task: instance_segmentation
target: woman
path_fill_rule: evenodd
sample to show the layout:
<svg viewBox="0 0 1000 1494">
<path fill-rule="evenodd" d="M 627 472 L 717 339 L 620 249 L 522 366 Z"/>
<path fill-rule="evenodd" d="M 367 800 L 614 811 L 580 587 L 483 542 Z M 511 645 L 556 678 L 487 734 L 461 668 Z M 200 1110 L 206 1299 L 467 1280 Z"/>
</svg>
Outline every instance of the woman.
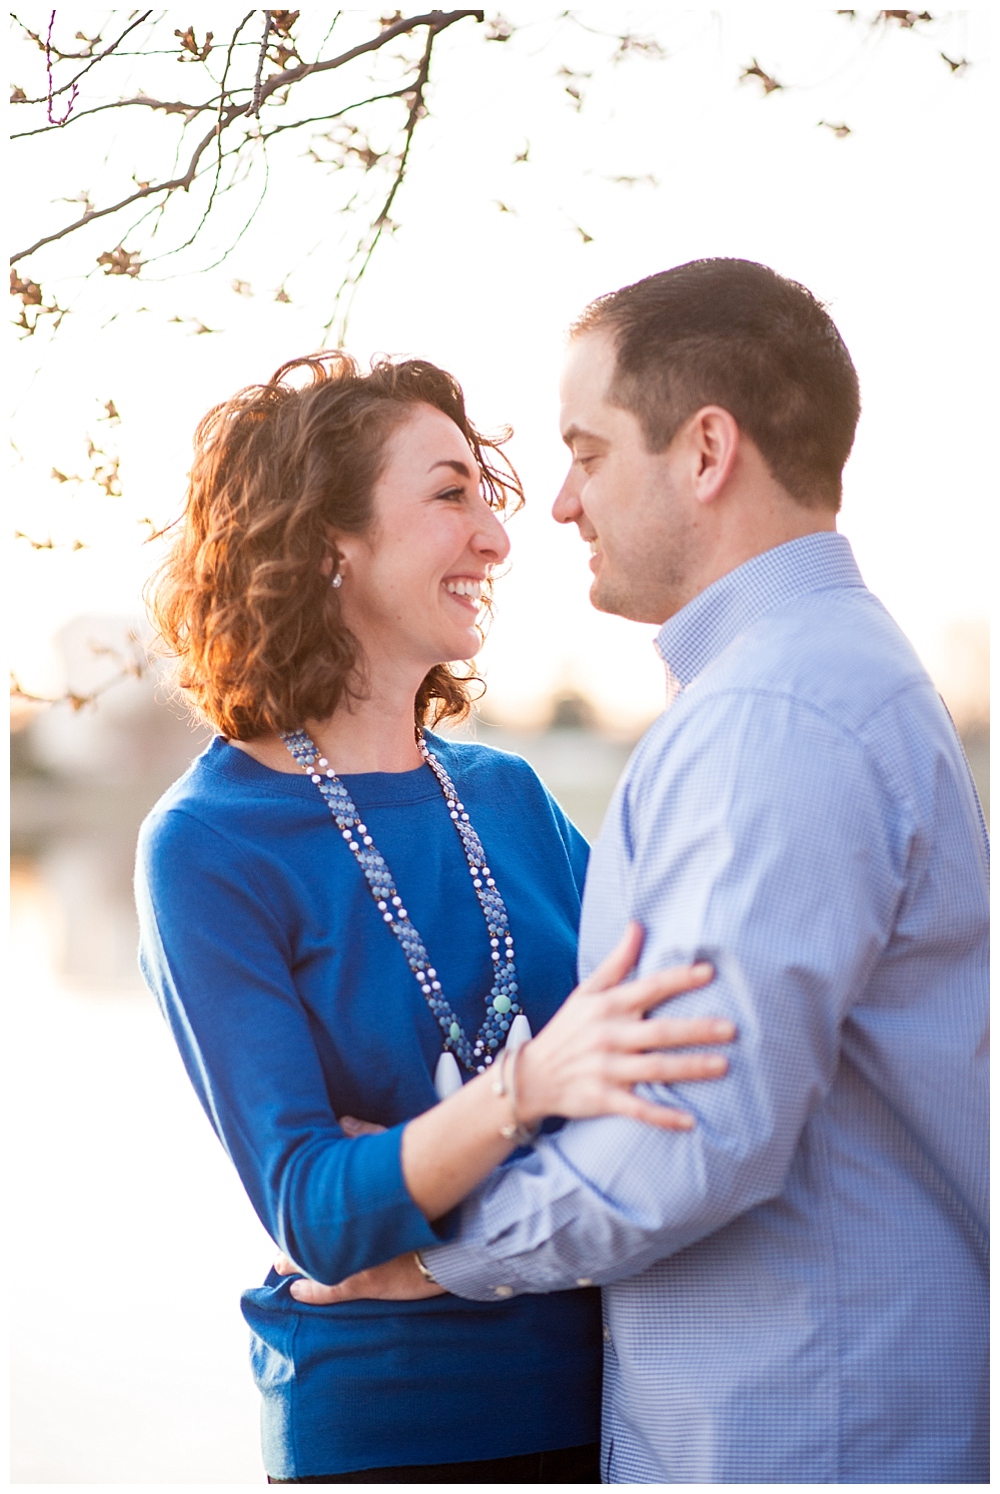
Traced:
<svg viewBox="0 0 1000 1494">
<path fill-rule="evenodd" d="M 469 685 L 449 667 L 478 651 L 477 620 L 491 571 L 510 548 L 498 515 L 519 486 L 467 420 L 460 388 L 426 362 L 379 363 L 365 376 L 345 354 L 302 359 L 209 413 L 199 428 L 184 525 L 153 590 L 152 607 L 188 698 L 220 734 L 149 815 L 141 834 L 137 880 L 144 971 L 168 1018 L 195 1088 L 271 1237 L 307 1276 L 326 1283 L 447 1238 L 451 1209 L 546 1118 L 621 1113 L 662 1126 L 689 1126 L 690 1117 L 635 1096 L 636 1082 L 716 1077 L 726 1066 L 718 1055 L 661 1051 L 727 1037 L 709 1024 L 642 1018 L 648 1008 L 711 977 L 702 966 L 619 986 L 638 952 L 635 930 L 599 974 L 570 997 L 586 844 L 521 759 L 433 735 L 424 724 L 466 713 Z M 242 1299 L 263 1406 L 264 1463 L 272 1481 L 598 1482 L 600 1332 L 596 1291 L 586 1290 L 484 1306 L 442 1296 L 405 1304 L 361 1301 L 324 1308 L 297 1301 L 289 1278 L 275 1272 Z"/>
</svg>

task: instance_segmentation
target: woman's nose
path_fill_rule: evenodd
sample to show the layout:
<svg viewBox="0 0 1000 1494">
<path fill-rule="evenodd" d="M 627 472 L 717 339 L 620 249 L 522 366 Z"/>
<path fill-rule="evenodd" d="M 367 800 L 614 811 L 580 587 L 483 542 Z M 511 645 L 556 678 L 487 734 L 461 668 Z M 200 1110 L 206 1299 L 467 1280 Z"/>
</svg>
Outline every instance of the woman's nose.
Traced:
<svg viewBox="0 0 1000 1494">
<path fill-rule="evenodd" d="M 499 563 L 507 557 L 511 547 L 509 538 L 504 527 L 493 511 L 484 503 L 485 514 L 484 521 L 477 534 L 474 542 L 477 552 L 485 558 L 489 558 L 492 563 Z"/>
</svg>

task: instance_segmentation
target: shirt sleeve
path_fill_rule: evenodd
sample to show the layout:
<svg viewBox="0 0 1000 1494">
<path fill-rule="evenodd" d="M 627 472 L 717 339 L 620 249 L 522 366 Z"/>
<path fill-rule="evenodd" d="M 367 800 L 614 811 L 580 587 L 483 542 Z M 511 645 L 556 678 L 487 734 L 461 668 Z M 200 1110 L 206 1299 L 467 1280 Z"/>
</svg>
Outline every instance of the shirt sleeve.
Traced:
<svg viewBox="0 0 1000 1494">
<path fill-rule="evenodd" d="M 182 810 L 171 809 L 147 822 L 140 838 L 136 880 L 143 972 L 171 1027 L 191 1081 L 268 1234 L 308 1275 L 327 1284 L 413 1249 L 437 1243 L 448 1232 L 432 1229 L 411 1199 L 401 1174 L 401 1125 L 375 1136 L 347 1138 L 337 1125 L 305 1009 L 294 986 L 289 934 L 275 913 L 274 900 L 254 884 L 252 871 L 222 836 Z"/>
<path fill-rule="evenodd" d="M 838 1063 L 840 1027 L 887 943 L 903 886 L 908 834 L 899 810 L 859 741 L 814 710 L 785 697 L 733 692 L 708 699 L 689 712 L 681 726 L 649 743 L 617 804 L 620 863 L 613 848 L 597 847 L 584 906 L 584 924 L 602 925 L 606 943 L 623 930 L 613 927 L 608 907 L 640 920 L 648 932 L 639 973 L 697 959 L 711 960 L 717 976 L 708 988 L 675 999 L 662 1009 L 672 1015 L 729 1015 L 739 1027 L 727 1078 L 648 1091 L 656 1098 L 681 1104 L 697 1117 L 693 1133 L 665 1132 L 619 1117 L 573 1122 L 488 1180 L 463 1207 L 458 1237 L 426 1257 L 437 1281 L 456 1294 L 479 1300 L 621 1280 L 692 1244 L 781 1192 L 804 1124 L 829 1090 Z M 592 965 L 604 949 L 593 948 L 586 962 Z"/>
</svg>

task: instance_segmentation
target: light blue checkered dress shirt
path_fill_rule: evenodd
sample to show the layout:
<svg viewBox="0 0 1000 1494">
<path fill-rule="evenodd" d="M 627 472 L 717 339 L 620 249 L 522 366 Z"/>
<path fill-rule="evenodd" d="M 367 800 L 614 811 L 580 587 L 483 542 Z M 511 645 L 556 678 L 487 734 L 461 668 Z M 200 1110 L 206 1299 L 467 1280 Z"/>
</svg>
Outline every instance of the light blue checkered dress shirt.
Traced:
<svg viewBox="0 0 1000 1494">
<path fill-rule="evenodd" d="M 491 1178 L 464 1207 L 459 1237 L 426 1257 L 435 1277 L 453 1292 L 477 1300 L 601 1283 L 605 1306 L 604 1482 L 975 1482 L 986 1481 L 987 838 L 975 790 L 952 722 L 908 642 L 862 581 L 845 537 L 821 532 L 760 555 L 711 586 L 665 625 L 656 641 L 678 694 L 636 748 L 591 858 L 581 929 L 580 972 L 591 971 L 635 917 L 648 929 L 643 971 L 701 957 L 717 967 L 714 984 L 671 1003 L 673 1012 L 730 1014 L 740 1028 L 729 1078 L 673 1091 L 698 1118 L 693 1134 L 665 1133 L 618 1117 L 573 1123 Z"/>
</svg>

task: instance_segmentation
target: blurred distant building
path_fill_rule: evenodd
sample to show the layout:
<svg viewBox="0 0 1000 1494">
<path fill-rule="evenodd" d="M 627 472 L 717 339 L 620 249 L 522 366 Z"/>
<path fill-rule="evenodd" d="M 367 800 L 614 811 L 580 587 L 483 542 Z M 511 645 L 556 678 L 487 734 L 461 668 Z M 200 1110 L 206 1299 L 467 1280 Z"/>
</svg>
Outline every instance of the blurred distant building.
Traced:
<svg viewBox="0 0 1000 1494">
<path fill-rule="evenodd" d="M 584 695 L 574 690 L 568 690 L 556 694 L 552 699 L 549 729 L 564 729 L 593 730 L 596 725 L 596 711 L 591 701 Z"/>
</svg>

